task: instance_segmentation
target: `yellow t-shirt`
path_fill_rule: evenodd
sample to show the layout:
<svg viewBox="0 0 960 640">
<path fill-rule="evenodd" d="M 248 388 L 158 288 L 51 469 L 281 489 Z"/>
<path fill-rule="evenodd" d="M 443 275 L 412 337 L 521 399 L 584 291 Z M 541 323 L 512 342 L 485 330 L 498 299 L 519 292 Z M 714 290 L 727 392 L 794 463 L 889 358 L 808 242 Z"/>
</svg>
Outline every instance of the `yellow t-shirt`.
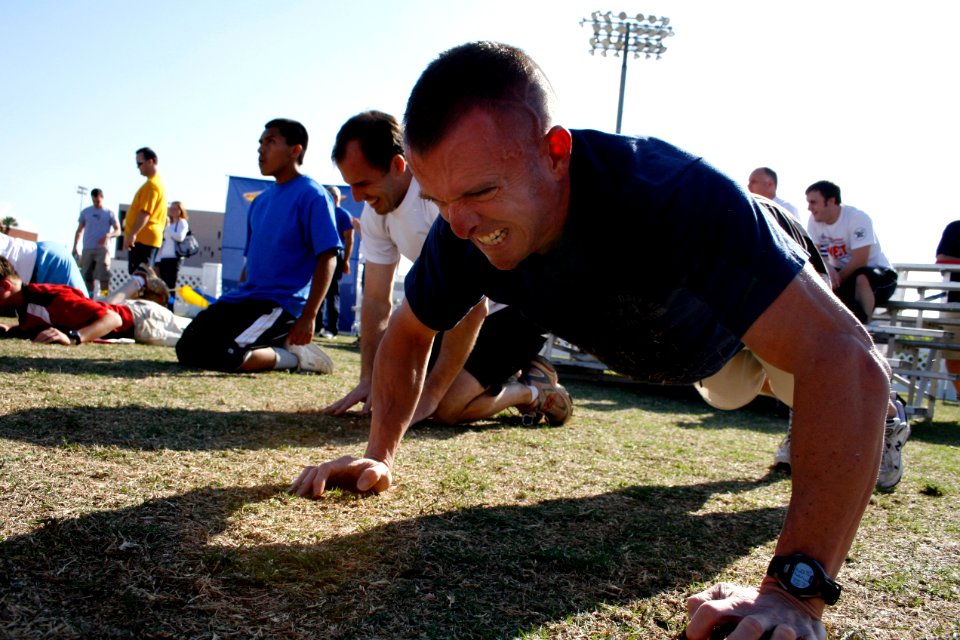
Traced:
<svg viewBox="0 0 960 640">
<path fill-rule="evenodd" d="M 167 218 L 167 204 L 164 185 L 158 174 L 146 180 L 138 191 L 126 215 L 124 228 L 126 237 L 130 235 L 139 211 L 147 211 L 150 215 L 146 226 L 137 235 L 134 241 L 150 246 L 159 248 L 162 244 L 163 238 L 163 233 Z"/>
</svg>

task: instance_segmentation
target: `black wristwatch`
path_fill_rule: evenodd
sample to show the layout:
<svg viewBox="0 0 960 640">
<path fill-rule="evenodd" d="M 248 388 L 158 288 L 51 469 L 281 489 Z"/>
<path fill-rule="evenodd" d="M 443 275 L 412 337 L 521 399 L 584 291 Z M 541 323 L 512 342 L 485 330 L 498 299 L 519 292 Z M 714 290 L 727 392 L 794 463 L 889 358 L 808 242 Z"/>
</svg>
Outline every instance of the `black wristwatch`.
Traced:
<svg viewBox="0 0 960 640">
<path fill-rule="evenodd" d="M 771 561 L 767 571 L 767 575 L 775 578 L 783 589 L 798 598 L 805 599 L 816 597 L 822 598 L 827 605 L 835 605 L 841 594 L 842 588 L 835 583 L 818 561 L 802 553 L 797 553 L 787 556 L 775 556 Z"/>
<path fill-rule="evenodd" d="M 77 345 L 81 344 L 81 338 L 76 330 L 69 330 L 66 334 L 69 339 L 73 344 Z"/>
</svg>

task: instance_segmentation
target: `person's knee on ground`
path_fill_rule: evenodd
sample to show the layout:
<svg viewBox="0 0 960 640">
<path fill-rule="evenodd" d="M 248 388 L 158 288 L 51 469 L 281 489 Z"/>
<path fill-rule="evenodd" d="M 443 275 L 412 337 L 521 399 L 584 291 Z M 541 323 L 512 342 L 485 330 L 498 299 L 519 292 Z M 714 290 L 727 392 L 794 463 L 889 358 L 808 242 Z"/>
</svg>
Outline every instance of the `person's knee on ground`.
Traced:
<svg viewBox="0 0 960 640">
<path fill-rule="evenodd" d="M 247 352 L 239 347 L 233 337 L 223 335 L 217 332 L 215 327 L 208 327 L 202 318 L 202 311 L 184 331 L 175 348 L 180 365 L 196 368 L 226 372 L 232 372 L 238 370 L 243 364 L 247 356 Z"/>
</svg>

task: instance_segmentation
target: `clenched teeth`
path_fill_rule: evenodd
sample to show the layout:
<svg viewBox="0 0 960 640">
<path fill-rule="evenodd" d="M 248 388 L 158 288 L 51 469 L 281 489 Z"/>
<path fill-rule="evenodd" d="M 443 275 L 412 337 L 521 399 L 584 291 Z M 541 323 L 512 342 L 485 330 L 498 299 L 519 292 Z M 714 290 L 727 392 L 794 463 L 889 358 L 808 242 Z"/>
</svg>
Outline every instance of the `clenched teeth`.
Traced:
<svg viewBox="0 0 960 640">
<path fill-rule="evenodd" d="M 495 230 L 495 231 L 483 236 L 475 236 L 476 241 L 481 244 L 490 246 L 499 244 L 507 237 L 507 230 L 503 228 Z"/>
</svg>

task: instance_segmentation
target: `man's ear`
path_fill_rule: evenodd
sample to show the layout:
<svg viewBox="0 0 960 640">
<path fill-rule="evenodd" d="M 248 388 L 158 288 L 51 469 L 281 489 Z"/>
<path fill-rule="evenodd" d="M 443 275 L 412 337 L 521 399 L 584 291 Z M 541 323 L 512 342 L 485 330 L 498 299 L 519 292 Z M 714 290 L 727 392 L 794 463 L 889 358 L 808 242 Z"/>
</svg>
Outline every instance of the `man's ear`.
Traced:
<svg viewBox="0 0 960 640">
<path fill-rule="evenodd" d="M 295 164 L 299 164 L 299 160 L 300 156 L 303 152 L 303 144 L 295 144 L 290 147 L 290 154 Z"/>
<path fill-rule="evenodd" d="M 560 172 L 565 174 L 569 165 L 570 158 L 572 151 L 572 137 L 569 131 L 558 125 L 554 125 L 547 133 L 544 139 L 547 155 L 550 160 L 551 168 L 555 172 Z"/>
<path fill-rule="evenodd" d="M 397 154 L 393 156 L 391 161 L 390 168 L 391 172 L 394 172 L 398 175 L 402 175 L 406 172 L 407 168 L 407 161 L 403 154 Z"/>
</svg>

